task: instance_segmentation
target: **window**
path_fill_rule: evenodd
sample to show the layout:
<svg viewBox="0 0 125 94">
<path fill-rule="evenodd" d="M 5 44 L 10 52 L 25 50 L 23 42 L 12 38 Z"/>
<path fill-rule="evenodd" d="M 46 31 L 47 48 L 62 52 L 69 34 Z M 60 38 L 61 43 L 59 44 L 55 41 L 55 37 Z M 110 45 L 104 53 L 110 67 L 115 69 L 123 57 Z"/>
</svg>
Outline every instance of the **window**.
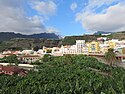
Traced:
<svg viewBox="0 0 125 94">
<path fill-rule="evenodd" d="M 95 44 L 91 44 L 91 50 L 94 51 L 95 51 Z"/>
</svg>

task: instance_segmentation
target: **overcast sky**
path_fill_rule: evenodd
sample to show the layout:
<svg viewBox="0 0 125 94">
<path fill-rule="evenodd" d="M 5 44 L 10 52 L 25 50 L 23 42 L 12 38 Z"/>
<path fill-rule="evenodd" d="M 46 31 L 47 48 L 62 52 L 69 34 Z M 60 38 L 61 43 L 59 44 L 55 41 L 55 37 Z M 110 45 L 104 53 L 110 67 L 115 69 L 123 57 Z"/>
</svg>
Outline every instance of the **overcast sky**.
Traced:
<svg viewBox="0 0 125 94">
<path fill-rule="evenodd" d="M 47 33 L 54 32 L 64 36 L 67 35 L 79 35 L 87 33 L 92 33 L 98 31 L 112 32 L 121 31 L 125 30 L 125 0 L 0 0 L 0 32 L 13 32 L 25 34 L 29 34 L 47 32 Z"/>
</svg>

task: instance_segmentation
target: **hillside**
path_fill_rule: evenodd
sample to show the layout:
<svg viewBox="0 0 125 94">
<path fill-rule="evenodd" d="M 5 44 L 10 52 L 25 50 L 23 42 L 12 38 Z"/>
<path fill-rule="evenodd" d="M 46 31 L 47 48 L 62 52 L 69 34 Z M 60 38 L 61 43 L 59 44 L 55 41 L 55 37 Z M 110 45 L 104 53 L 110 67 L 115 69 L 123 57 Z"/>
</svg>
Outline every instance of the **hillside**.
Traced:
<svg viewBox="0 0 125 94">
<path fill-rule="evenodd" d="M 0 87 L 0 94 L 10 94 L 124 94 L 125 92 L 125 69 L 117 67 L 112 67 L 99 62 L 98 60 L 94 58 L 81 55 L 74 56 L 70 56 L 66 55 L 68 56 L 58 57 L 49 56 L 48 55 L 46 63 L 45 61 L 40 65 L 36 68 L 40 71 L 29 72 L 29 74 L 28 75 L 24 77 L 20 77 L 15 75 L 14 76 L 0 75 L 0 82 L 1 80 Z"/>
<path fill-rule="evenodd" d="M 37 47 L 42 48 L 44 46 L 49 47 L 60 46 L 62 44 L 61 41 L 61 40 L 45 39 L 41 39 L 27 38 L 16 38 L 6 41 L 4 41 L 0 42 L 0 51 L 2 51 L 6 49 L 15 48 L 19 49 L 17 48 L 22 49 L 32 49 L 34 47 L 39 46 Z"/>
<path fill-rule="evenodd" d="M 107 33 L 105 32 L 100 31 L 96 33 L 95 33 L 92 35 L 88 35 L 74 36 L 67 36 L 62 40 L 62 44 L 65 45 L 71 45 L 75 44 L 75 41 L 78 40 L 85 40 L 87 42 L 94 41 L 92 40 L 97 40 L 98 37 L 107 37 L 109 39 L 114 39 L 125 40 L 125 31 L 117 32 L 113 33 L 109 32 Z M 110 33 L 112 34 L 108 35 L 100 35 L 102 34 L 106 34 Z"/>
<path fill-rule="evenodd" d="M 0 32 L 0 41 L 11 40 L 9 39 L 18 38 L 40 38 L 53 39 L 59 39 L 59 36 L 54 33 L 42 33 L 29 35 L 24 35 L 19 33 L 9 32 Z"/>
<path fill-rule="evenodd" d="M 103 34 L 103 36 L 99 34 L 100 35 L 89 35 L 73 36 L 66 36 L 62 39 L 58 39 L 60 38 L 56 35 L 56 36 L 55 38 L 55 34 L 49 34 L 51 33 L 45 34 L 47 33 L 43 34 L 38 34 L 28 35 L 28 38 L 26 37 L 27 35 L 18 34 L 12 33 L 0 33 L 1 37 L 0 35 L 0 40 L 7 40 L 5 41 L 1 41 L 0 44 L 0 52 L 5 49 L 13 47 L 24 49 L 30 49 L 36 46 L 38 46 L 40 48 L 44 47 L 42 46 L 51 47 L 65 45 L 71 45 L 75 44 L 76 40 L 85 40 L 86 42 L 90 42 L 94 40 L 97 40 L 98 37 L 108 37 L 108 39 L 114 39 L 112 38 L 121 40 L 125 39 L 125 31 L 121 31 L 123 32 L 112 33 L 111 35 L 104 36 Z M 40 37 L 43 36 L 43 38 Z M 19 38 L 14 38 L 17 37 Z M 49 38 L 51 37 L 52 39 Z M 22 37 L 23 35 L 23 39 Z M 47 38 L 48 36 L 48 40 Z"/>
<path fill-rule="evenodd" d="M 111 39 L 115 38 L 113 39 L 125 40 L 125 31 L 121 31 L 123 32 L 118 32 L 114 33 L 109 36 L 107 36 Z"/>
<path fill-rule="evenodd" d="M 27 38 L 25 34 L 22 39 L 22 35 L 19 35 L 21 34 L 16 34 L 16 36 L 15 35 L 15 33 L 11 33 L 11 38 L 10 37 L 10 34 L 6 33 L 5 32 L 4 36 L 5 38 L 5 34 L 6 34 L 7 38 L 4 39 L 8 39 L 10 38 L 10 39 L 11 40 L 8 40 L 0 42 L 0 51 L 10 48 L 17 47 L 15 48 L 27 49 L 31 49 L 36 46 L 38 46 L 40 48 L 44 47 L 42 46 L 51 47 L 65 45 L 70 45 L 75 44 L 75 41 L 78 40 L 82 39 L 88 41 L 96 40 L 99 35 L 91 35 L 75 36 L 67 36 L 63 39 L 61 39 L 61 40 L 57 38 L 58 39 L 53 39 L 39 38 L 41 37 L 40 34 L 38 34 L 30 35 L 30 38 Z M 3 35 L 1 38 L 0 36 L 1 41 L 3 37 L 3 41 L 4 40 Z M 15 38 L 14 37 L 17 37 L 17 36 L 18 35 L 18 36 L 18 38 Z M 2 32 L 1 34 L 3 34 Z M 49 35 L 48 36 L 49 38 Z"/>
<path fill-rule="evenodd" d="M 71 45 L 75 44 L 76 40 L 86 40 L 84 41 L 89 42 L 95 40 L 99 37 L 101 37 L 101 35 L 83 35 L 81 36 L 67 36 L 62 40 L 62 44 L 65 45 Z"/>
<path fill-rule="evenodd" d="M 106 32 L 102 31 L 98 31 L 93 34 L 94 35 L 104 34 L 108 34 L 111 33 L 112 35 L 112 32 Z"/>
</svg>

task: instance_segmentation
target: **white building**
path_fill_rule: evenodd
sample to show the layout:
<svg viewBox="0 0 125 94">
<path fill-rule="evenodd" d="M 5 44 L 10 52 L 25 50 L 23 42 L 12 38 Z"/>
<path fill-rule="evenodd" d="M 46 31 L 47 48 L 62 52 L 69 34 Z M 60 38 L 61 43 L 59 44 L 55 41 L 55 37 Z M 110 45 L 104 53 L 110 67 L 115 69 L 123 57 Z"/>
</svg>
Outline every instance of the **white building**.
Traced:
<svg viewBox="0 0 125 94">
<path fill-rule="evenodd" d="M 31 63 L 36 61 L 40 59 L 41 57 L 42 56 L 34 55 L 25 55 L 21 57 L 20 58 L 21 62 L 24 63 Z"/>
<path fill-rule="evenodd" d="M 87 46 L 84 46 L 83 49 L 83 54 L 88 54 L 89 50 Z"/>
<path fill-rule="evenodd" d="M 76 51 L 78 54 L 83 53 L 83 47 L 85 47 L 85 40 L 76 40 Z"/>
<path fill-rule="evenodd" d="M 43 49 L 39 49 L 37 52 L 37 54 L 44 54 Z"/>
<path fill-rule="evenodd" d="M 61 48 L 62 54 L 76 54 L 76 45 L 71 45 L 73 46 L 67 45 L 69 46 L 63 46 L 62 44 Z"/>
<path fill-rule="evenodd" d="M 71 45 L 63 46 L 62 44 L 61 48 L 62 54 L 81 54 L 85 52 L 85 54 L 88 50 L 87 46 L 85 46 L 85 40 L 76 40 L 76 45 Z"/>
<path fill-rule="evenodd" d="M 22 53 L 23 54 L 27 55 L 30 54 L 34 54 L 34 51 L 32 50 L 23 50 Z"/>
</svg>

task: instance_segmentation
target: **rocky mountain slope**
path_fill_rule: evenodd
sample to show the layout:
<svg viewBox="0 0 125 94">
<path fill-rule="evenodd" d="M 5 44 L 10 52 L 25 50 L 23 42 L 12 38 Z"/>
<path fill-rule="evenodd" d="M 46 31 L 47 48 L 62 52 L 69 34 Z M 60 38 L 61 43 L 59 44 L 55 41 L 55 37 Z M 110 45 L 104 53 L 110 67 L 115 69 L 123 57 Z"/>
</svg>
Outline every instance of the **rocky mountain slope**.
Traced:
<svg viewBox="0 0 125 94">
<path fill-rule="evenodd" d="M 29 35 L 24 35 L 19 33 L 9 32 L 0 32 L 0 41 L 11 40 L 9 39 L 18 38 L 40 38 L 53 39 L 59 39 L 59 36 L 54 33 L 42 33 Z"/>
</svg>

